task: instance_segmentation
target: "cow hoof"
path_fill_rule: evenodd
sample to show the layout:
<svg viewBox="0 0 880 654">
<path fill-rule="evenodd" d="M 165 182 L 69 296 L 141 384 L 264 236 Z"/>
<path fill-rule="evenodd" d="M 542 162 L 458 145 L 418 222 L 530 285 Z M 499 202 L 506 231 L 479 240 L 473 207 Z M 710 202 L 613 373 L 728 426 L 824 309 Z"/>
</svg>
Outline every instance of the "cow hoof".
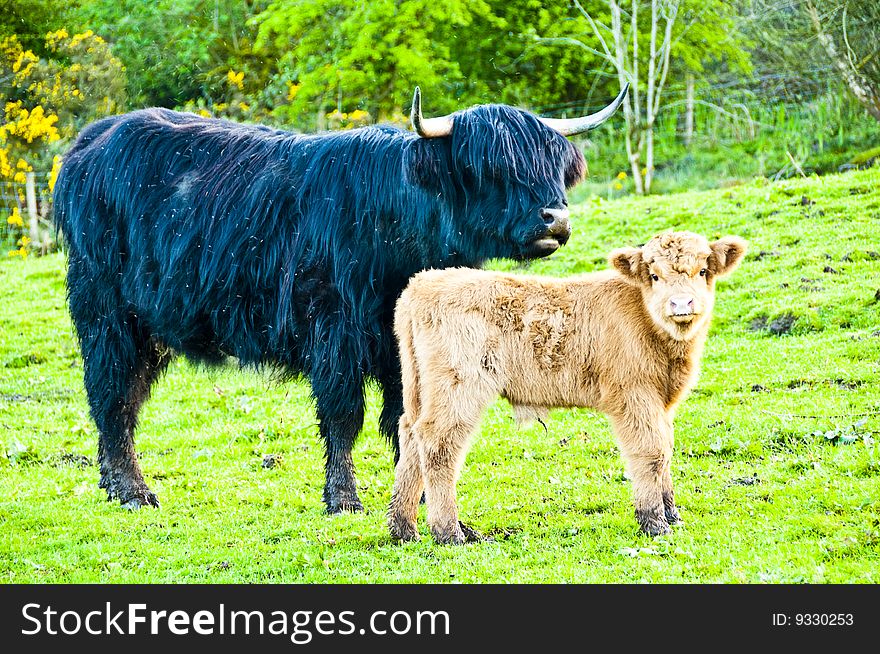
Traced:
<svg viewBox="0 0 880 654">
<path fill-rule="evenodd" d="M 151 506 L 157 508 L 160 506 L 158 498 L 152 491 L 145 487 L 144 488 L 131 491 L 124 493 L 119 493 L 118 496 L 122 508 L 134 511 L 146 506 Z M 108 496 L 108 500 L 114 499 Z"/>
<path fill-rule="evenodd" d="M 364 507 L 358 498 L 353 499 L 329 501 L 326 506 L 326 511 L 328 515 L 333 515 L 348 512 L 354 513 L 364 511 Z"/>
</svg>

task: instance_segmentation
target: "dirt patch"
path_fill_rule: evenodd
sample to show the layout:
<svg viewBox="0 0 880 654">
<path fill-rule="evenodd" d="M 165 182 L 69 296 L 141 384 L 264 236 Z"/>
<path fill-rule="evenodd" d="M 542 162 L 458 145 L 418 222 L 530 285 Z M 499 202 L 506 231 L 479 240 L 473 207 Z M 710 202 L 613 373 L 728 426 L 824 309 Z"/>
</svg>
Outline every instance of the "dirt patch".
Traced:
<svg viewBox="0 0 880 654">
<path fill-rule="evenodd" d="M 765 258 L 770 257 L 778 257 L 780 253 L 777 251 L 769 251 L 761 250 L 751 258 L 754 260 L 759 261 Z"/>
<path fill-rule="evenodd" d="M 82 468 L 88 468 L 94 466 L 92 461 L 88 456 L 67 452 L 69 453 L 64 453 L 58 458 L 57 463 L 58 466 L 65 465 Z"/>
<path fill-rule="evenodd" d="M 751 321 L 749 327 L 751 331 L 765 331 L 775 336 L 785 335 L 790 332 L 797 320 L 796 315 L 789 313 L 784 313 L 771 320 L 764 316 L 758 316 Z"/>
<path fill-rule="evenodd" d="M 283 458 L 281 454 L 267 454 L 263 456 L 261 467 L 264 469 L 271 469 L 281 465 Z"/>
<path fill-rule="evenodd" d="M 730 486 L 749 486 L 756 485 L 760 483 L 760 479 L 758 477 L 756 472 L 751 476 L 741 477 L 735 478 L 729 481 L 727 485 Z"/>
<path fill-rule="evenodd" d="M 523 531 L 522 528 L 517 527 L 507 528 L 502 528 L 498 527 L 488 531 L 485 535 L 496 541 L 504 541 L 513 538 Z"/>
<path fill-rule="evenodd" d="M 3 367 L 15 369 L 27 367 L 33 365 L 39 365 L 49 361 L 45 354 L 34 352 L 32 352 L 14 357 L 4 362 Z"/>
<path fill-rule="evenodd" d="M 841 260 L 844 262 L 862 261 L 871 260 L 876 260 L 880 259 L 880 253 L 868 250 L 857 250 L 855 251 L 851 251 L 844 255 Z"/>
<path fill-rule="evenodd" d="M 811 278 L 803 277 L 800 279 L 801 283 L 798 290 L 805 292 L 819 292 L 824 290 L 824 288 L 818 284 L 819 280 Z"/>
</svg>

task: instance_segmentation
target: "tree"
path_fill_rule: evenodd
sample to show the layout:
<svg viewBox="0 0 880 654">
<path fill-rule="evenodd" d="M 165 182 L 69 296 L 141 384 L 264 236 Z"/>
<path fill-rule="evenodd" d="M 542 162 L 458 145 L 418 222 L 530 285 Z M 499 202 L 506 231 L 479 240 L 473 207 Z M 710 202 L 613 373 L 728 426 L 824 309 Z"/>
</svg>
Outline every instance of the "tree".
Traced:
<svg viewBox="0 0 880 654">
<path fill-rule="evenodd" d="M 48 53 L 45 42 L 45 36 L 48 32 L 64 25 L 66 16 L 77 4 L 77 0 L 71 0 L 62 4 L 54 0 L 0 0 L 0 38 L 14 36 L 24 49 L 34 52 L 38 57 L 45 57 Z"/>
<path fill-rule="evenodd" d="M 573 0 L 573 5 L 583 23 L 581 33 L 575 37 L 542 37 L 544 41 L 573 44 L 592 53 L 614 72 L 620 85 L 630 84 L 630 92 L 624 104 L 624 115 L 627 126 L 625 137 L 626 149 L 636 193 L 650 193 L 655 168 L 654 153 L 654 130 L 664 102 L 664 92 L 675 62 L 682 73 L 700 73 L 709 61 L 727 59 L 733 65 L 742 69 L 748 69 L 748 60 L 732 21 L 733 9 L 730 3 L 719 0 L 631 0 L 627 6 L 616 0 L 594 0 L 590 4 Z"/>
<path fill-rule="evenodd" d="M 431 0 L 316 0 L 312 2 L 274 2 L 256 18 L 260 28 L 256 47 L 268 57 L 278 56 L 279 73 L 274 81 L 287 89 L 287 103 L 277 109 L 276 114 L 287 122 L 325 127 L 325 115 L 330 112 L 366 111 L 373 120 L 403 120 L 402 110 L 409 105 L 415 85 L 420 85 L 432 111 L 449 111 L 455 108 L 453 99 L 468 83 L 454 54 L 453 44 L 459 37 L 467 39 L 467 29 L 477 16 L 492 20 L 489 5 L 484 1 L 452 0 L 442 3 Z"/>
<path fill-rule="evenodd" d="M 876 120 L 880 121 L 880 4 L 875 0 L 805 0 L 804 7 L 816 36 L 824 51 L 842 80 L 851 92 Z"/>
<path fill-rule="evenodd" d="M 74 14 L 76 26 L 83 29 L 90 28 L 111 40 L 112 51 L 124 64 L 128 72 L 128 91 L 134 105 L 154 105 L 174 107 L 199 98 L 211 99 L 213 95 L 225 92 L 225 78 L 229 70 L 244 71 L 246 79 L 260 89 L 268 77 L 269 63 L 254 55 L 252 49 L 256 28 L 248 21 L 267 5 L 268 0 L 175 0 L 81 0 L 81 7 Z"/>
<path fill-rule="evenodd" d="M 5 198 L 12 199 L 13 207 L 5 222 L 19 238 L 20 248 L 12 252 L 25 257 L 29 242 L 46 241 L 40 233 L 39 218 L 33 208 L 35 203 L 34 180 L 35 171 L 53 169 L 48 178 L 50 189 L 56 175 L 60 159 L 51 145 L 64 139 L 71 139 L 86 122 L 123 110 L 125 79 L 121 62 L 110 54 L 107 42 L 90 31 L 72 35 L 63 29 L 45 34 L 43 49 L 49 56 L 41 57 L 21 44 L 14 35 L 0 39 L 0 79 L 6 80 L 0 89 L 0 191 Z M 31 193 L 29 223 L 26 236 L 23 217 L 26 189 Z"/>
<path fill-rule="evenodd" d="M 604 106 L 609 77 L 602 69 L 601 60 L 586 49 L 572 45 L 564 40 L 582 33 L 583 25 L 572 12 L 569 2 L 546 2 L 542 0 L 488 0 L 491 14 L 476 16 L 467 30 L 451 43 L 454 58 L 459 63 L 468 85 L 458 97 L 462 105 L 468 97 L 473 102 L 498 101 L 533 109 L 547 115 L 580 113 L 595 95 Z M 538 38 L 543 35 L 551 35 L 560 41 Z"/>
</svg>

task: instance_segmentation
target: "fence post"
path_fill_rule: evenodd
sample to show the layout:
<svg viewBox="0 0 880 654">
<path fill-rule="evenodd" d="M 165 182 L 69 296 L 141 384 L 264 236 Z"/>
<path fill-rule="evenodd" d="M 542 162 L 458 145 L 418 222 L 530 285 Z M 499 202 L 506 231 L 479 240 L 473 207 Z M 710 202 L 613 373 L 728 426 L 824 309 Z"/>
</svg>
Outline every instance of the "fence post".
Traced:
<svg viewBox="0 0 880 654">
<path fill-rule="evenodd" d="M 35 172 L 26 172 L 26 193 L 27 209 L 29 221 L 29 233 L 31 241 L 34 245 L 40 242 L 39 227 L 39 215 L 36 197 L 36 189 Z"/>
</svg>

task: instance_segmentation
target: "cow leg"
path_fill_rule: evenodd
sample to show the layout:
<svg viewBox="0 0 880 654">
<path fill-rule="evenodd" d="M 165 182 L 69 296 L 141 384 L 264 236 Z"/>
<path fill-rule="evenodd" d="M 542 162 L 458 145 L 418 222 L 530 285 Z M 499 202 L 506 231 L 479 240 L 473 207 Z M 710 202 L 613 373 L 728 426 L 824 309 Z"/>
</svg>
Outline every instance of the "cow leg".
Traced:
<svg viewBox="0 0 880 654">
<path fill-rule="evenodd" d="M 392 538 L 401 541 L 410 541 L 419 540 L 417 525 L 418 508 L 424 485 L 421 467 L 418 444 L 410 426 L 410 416 L 406 413 L 400 420 L 400 456 L 397 462 L 391 502 L 388 519 Z"/>
<path fill-rule="evenodd" d="M 352 449 L 354 442 L 362 427 L 364 418 L 363 380 L 354 383 L 350 381 L 341 385 L 337 382 L 335 387 L 321 379 L 312 379 L 313 393 L 316 400 L 320 432 L 325 445 L 325 484 L 323 499 L 328 514 L 334 514 L 346 511 L 363 511 L 363 506 L 357 495 L 355 473 L 352 458 Z"/>
<path fill-rule="evenodd" d="M 672 429 L 668 418 L 662 410 L 653 406 L 642 397 L 626 402 L 625 412 L 612 417 L 612 424 L 632 479 L 636 518 L 642 530 L 652 536 L 671 533 L 664 506 L 663 480 L 670 463 L 672 452 Z"/>
<path fill-rule="evenodd" d="M 159 506 L 158 499 L 145 483 L 137 458 L 133 440 L 140 408 L 149 395 L 151 385 L 167 366 L 171 358 L 171 352 L 140 332 L 134 318 L 116 315 L 104 316 L 93 323 L 74 319 L 82 342 L 85 383 L 91 414 L 99 430 L 98 458 L 100 471 L 99 487 L 106 489 L 108 500 L 117 499 L 126 508 L 135 509 L 148 505 Z"/>
</svg>

